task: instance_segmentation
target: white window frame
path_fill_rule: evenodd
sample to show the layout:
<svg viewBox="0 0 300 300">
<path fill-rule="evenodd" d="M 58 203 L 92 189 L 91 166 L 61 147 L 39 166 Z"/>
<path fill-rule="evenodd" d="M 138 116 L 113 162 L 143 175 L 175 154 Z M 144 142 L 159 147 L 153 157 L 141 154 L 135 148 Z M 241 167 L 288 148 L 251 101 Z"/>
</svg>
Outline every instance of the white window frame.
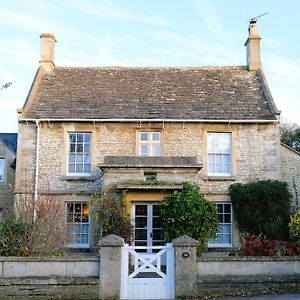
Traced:
<svg viewBox="0 0 300 300">
<path fill-rule="evenodd" d="M 230 241 L 232 242 L 228 243 L 216 243 L 212 241 L 217 241 L 218 236 L 215 239 L 208 241 L 208 247 L 213 248 L 228 248 L 232 247 L 233 243 L 233 215 L 232 204 L 228 202 L 215 202 L 216 205 L 223 205 L 223 211 L 222 215 L 228 214 L 229 213 L 225 213 L 224 205 L 230 205 L 230 223 L 220 222 L 219 225 L 226 225 L 230 224 Z M 229 235 L 229 234 L 223 233 L 218 232 L 217 234 Z M 218 211 L 218 218 L 220 213 Z"/>
<path fill-rule="evenodd" d="M 91 175 L 91 171 L 92 151 L 92 133 L 90 132 L 80 132 L 74 131 L 76 132 L 68 132 L 68 141 L 67 160 L 67 175 L 76 176 L 89 176 Z M 82 159 L 84 162 L 84 156 L 86 155 L 90 155 L 90 171 L 88 172 L 70 172 L 69 170 L 70 160 L 70 156 L 71 154 L 75 155 L 75 161 L 74 166 L 75 164 L 75 171 L 77 165 L 82 164 L 83 169 L 84 171 L 84 166 L 89 164 L 81 163 L 76 164 L 76 154 L 81 154 L 81 152 L 77 153 L 76 150 L 73 152 L 70 151 L 71 143 L 70 136 L 76 134 L 75 148 L 75 150 L 78 143 L 77 142 L 77 134 L 90 135 L 90 140 L 89 145 L 90 149 L 89 152 L 85 152 L 85 144 L 87 144 L 83 139 L 83 146 Z"/>
<path fill-rule="evenodd" d="M 208 132 L 207 135 L 207 172 L 208 176 L 232 176 L 232 136 L 231 132 Z M 210 151 L 210 145 L 212 137 L 216 137 L 219 136 L 220 138 L 225 135 L 229 137 L 230 152 L 229 150 L 229 154 L 221 150 L 216 149 L 212 151 Z M 222 163 L 221 164 L 223 170 L 225 164 L 223 164 L 224 158 L 224 156 L 229 157 L 229 172 L 221 171 L 223 172 L 213 172 L 209 170 L 209 166 L 210 156 L 214 157 L 215 161 L 217 157 L 221 158 Z M 215 164 L 216 166 L 216 161 Z"/>
<path fill-rule="evenodd" d="M 162 156 L 162 132 L 160 131 L 139 131 L 138 134 L 138 150 L 139 156 L 148 157 L 158 156 Z M 154 155 L 153 150 L 155 145 L 156 147 L 158 144 L 160 151 L 159 155 Z M 148 146 L 147 147 L 147 155 L 142 155 L 142 150 L 141 150 L 144 145 Z M 142 134 L 147 134 L 147 139 L 146 141 L 142 141 L 141 138 Z M 159 134 L 159 141 L 153 140 L 154 133 L 155 134 Z"/>
<path fill-rule="evenodd" d="M 3 183 L 4 182 L 5 168 L 5 160 L 2 156 L 2 158 L 0 158 L 0 162 L 3 162 L 1 163 L 0 164 L 0 183 Z"/>
<path fill-rule="evenodd" d="M 66 202 L 65 203 L 65 223 L 66 229 L 67 247 L 70 248 L 89 248 L 90 246 L 90 217 L 89 206 L 87 201 L 68 201 Z M 88 238 L 88 242 L 86 243 L 78 243 L 74 242 L 76 236 L 85 234 L 87 234 L 81 231 L 76 233 L 68 233 L 68 226 L 72 226 L 73 225 L 79 225 L 79 226 L 83 225 L 87 225 L 88 227 L 88 233 L 87 231 Z M 75 205 L 81 204 L 81 213 L 80 211 L 81 217 L 82 217 L 84 213 L 83 210 L 83 205 L 87 203 L 88 211 L 88 222 L 69 222 L 68 219 L 68 215 L 73 216 L 73 220 L 75 217 Z M 69 214 L 68 208 L 68 204 L 73 204 L 73 210 L 72 214 Z M 69 240 L 69 236 L 73 236 L 73 240 L 72 238 Z"/>
</svg>

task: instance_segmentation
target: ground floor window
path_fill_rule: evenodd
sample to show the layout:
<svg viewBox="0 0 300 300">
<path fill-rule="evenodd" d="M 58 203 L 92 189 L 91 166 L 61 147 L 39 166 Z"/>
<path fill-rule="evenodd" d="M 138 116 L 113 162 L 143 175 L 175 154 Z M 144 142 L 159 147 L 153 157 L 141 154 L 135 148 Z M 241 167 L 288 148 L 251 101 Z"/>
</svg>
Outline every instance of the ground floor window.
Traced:
<svg viewBox="0 0 300 300">
<path fill-rule="evenodd" d="M 66 225 L 67 243 L 68 247 L 77 248 L 89 248 L 90 232 L 90 225 L 89 208 L 87 202 L 66 202 Z"/>
<path fill-rule="evenodd" d="M 208 245 L 210 246 L 208 247 L 231 247 L 232 245 L 232 208 L 230 203 L 217 203 L 218 214 L 219 220 L 218 231 L 217 235 L 215 239 L 209 241 Z"/>
</svg>

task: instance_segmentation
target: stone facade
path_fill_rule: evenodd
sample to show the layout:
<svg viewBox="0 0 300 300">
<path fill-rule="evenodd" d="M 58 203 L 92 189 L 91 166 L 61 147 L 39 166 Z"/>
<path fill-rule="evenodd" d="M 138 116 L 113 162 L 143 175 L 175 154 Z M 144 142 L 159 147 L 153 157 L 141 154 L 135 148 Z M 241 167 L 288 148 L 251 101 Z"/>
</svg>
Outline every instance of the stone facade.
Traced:
<svg viewBox="0 0 300 300">
<path fill-rule="evenodd" d="M 39 153 L 38 164 L 38 180 L 37 191 L 39 195 L 49 194 L 61 200 L 62 207 L 65 201 L 88 200 L 90 195 L 100 190 L 102 186 L 109 187 L 123 184 L 131 180 L 145 180 L 144 173 L 150 171 L 157 173 L 157 180 L 175 182 L 192 181 L 199 185 L 203 193 L 213 201 L 230 201 L 228 186 L 238 181 L 243 183 L 263 179 L 280 179 L 280 152 L 279 123 L 227 124 L 193 123 L 118 123 L 93 123 L 41 122 L 40 127 Z M 194 157 L 200 168 L 182 168 L 155 166 L 148 167 L 99 169 L 107 156 L 138 156 L 137 149 L 137 133 L 141 130 L 158 130 L 162 132 L 163 148 L 163 157 Z M 16 193 L 20 196 L 34 191 L 35 181 L 36 139 L 36 124 L 29 123 L 20 123 L 19 132 L 18 160 L 16 182 Z M 207 176 L 207 132 L 230 132 L 232 136 L 232 176 L 221 178 Z M 67 175 L 67 161 L 68 135 L 69 131 L 92 132 L 92 167 L 91 176 L 85 177 L 72 177 Z M 162 199 L 164 195 L 159 191 L 161 195 L 158 199 Z M 235 244 L 238 238 L 235 234 Z"/>
<path fill-rule="evenodd" d="M 294 208 L 299 207 L 300 207 L 300 153 L 283 144 L 281 144 L 281 179 L 289 184 L 290 190 L 292 194 L 293 198 L 293 200 L 292 204 Z"/>
<path fill-rule="evenodd" d="M 196 157 L 199 164 L 204 166 L 200 171 L 192 175 L 188 171 L 180 172 L 162 172 L 157 174 L 157 180 L 179 181 L 192 180 L 199 185 L 204 193 L 210 195 L 227 195 L 229 186 L 234 182 L 246 182 L 264 179 L 280 179 L 280 155 L 279 124 L 230 124 L 226 125 L 198 123 L 167 123 L 159 126 L 141 125 L 144 130 L 154 129 L 163 131 L 163 155 L 167 157 L 171 156 L 180 157 Z M 66 123 L 52 122 L 53 123 L 43 122 L 40 131 L 38 189 L 38 193 L 63 194 L 90 194 L 101 188 L 102 178 L 102 173 L 99 167 L 104 161 L 105 156 L 138 156 L 137 149 L 136 133 L 141 130 L 140 124 L 130 123 L 97 123 L 93 124 L 87 123 L 74 123 L 70 125 Z M 207 176 L 207 132 L 232 132 L 232 150 L 233 176 L 226 178 L 214 178 Z M 21 123 L 20 129 L 16 186 L 17 193 L 32 191 L 32 187 L 25 191 L 26 186 L 33 187 L 34 180 L 36 149 L 36 125 Z M 67 175 L 67 135 L 69 131 L 92 132 L 92 171 L 90 177 L 71 177 Z M 143 170 L 135 170 L 122 173 L 122 176 L 119 170 L 115 172 L 111 171 L 105 179 L 105 185 L 118 184 L 134 179 L 139 180 L 144 179 Z"/>
</svg>

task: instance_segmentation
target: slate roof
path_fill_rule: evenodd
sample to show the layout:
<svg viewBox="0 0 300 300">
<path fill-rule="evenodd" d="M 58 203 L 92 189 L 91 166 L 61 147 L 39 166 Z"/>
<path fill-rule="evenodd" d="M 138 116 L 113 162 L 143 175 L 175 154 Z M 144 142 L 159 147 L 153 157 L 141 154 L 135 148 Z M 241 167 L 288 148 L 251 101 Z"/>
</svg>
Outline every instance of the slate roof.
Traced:
<svg viewBox="0 0 300 300">
<path fill-rule="evenodd" d="M 55 67 L 52 73 L 44 74 L 36 83 L 35 92 L 30 94 L 25 106 L 24 118 L 77 119 L 167 119 L 190 120 L 276 120 L 275 114 L 277 110 L 268 94 L 262 77 L 256 72 L 250 72 L 244 67 L 211 67 L 177 68 L 128 68 L 118 67 L 96 68 L 79 68 Z"/>
<path fill-rule="evenodd" d="M 0 133 L 0 140 L 4 142 L 15 154 L 17 150 L 17 133 Z"/>
</svg>

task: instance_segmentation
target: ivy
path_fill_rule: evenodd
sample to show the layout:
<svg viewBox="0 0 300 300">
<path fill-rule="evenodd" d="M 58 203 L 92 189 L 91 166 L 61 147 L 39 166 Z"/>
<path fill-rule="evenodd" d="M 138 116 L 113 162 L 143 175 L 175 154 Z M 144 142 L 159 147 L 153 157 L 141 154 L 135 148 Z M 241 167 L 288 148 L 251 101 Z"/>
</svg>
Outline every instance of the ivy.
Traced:
<svg viewBox="0 0 300 300">
<path fill-rule="evenodd" d="M 288 227 L 290 207 L 291 195 L 288 189 L 287 183 L 275 180 L 267 180 L 265 181 L 260 181 L 244 184 L 239 183 L 231 185 L 230 190 L 232 203 L 235 217 L 238 223 L 238 227 L 242 232 L 258 236 L 261 235 L 267 239 L 276 240 L 288 240 Z"/>
</svg>

